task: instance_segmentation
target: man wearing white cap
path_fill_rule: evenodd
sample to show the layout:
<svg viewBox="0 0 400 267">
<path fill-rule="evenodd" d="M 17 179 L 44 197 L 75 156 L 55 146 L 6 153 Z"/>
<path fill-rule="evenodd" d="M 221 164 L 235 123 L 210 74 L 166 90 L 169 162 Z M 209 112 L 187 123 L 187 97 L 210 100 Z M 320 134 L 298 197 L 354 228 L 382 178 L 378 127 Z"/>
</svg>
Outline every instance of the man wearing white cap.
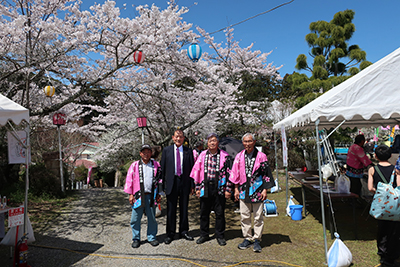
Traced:
<svg viewBox="0 0 400 267">
<path fill-rule="evenodd" d="M 159 203 L 161 198 L 158 192 L 158 187 L 161 182 L 160 176 L 161 169 L 159 163 L 151 158 L 152 152 L 150 145 L 146 144 L 142 145 L 140 153 L 141 159 L 132 163 L 128 171 L 125 184 L 124 191 L 129 194 L 129 202 L 132 207 L 132 212 L 130 224 L 132 231 L 132 247 L 137 249 L 140 245 L 140 232 L 141 220 L 144 210 L 148 219 L 147 236 L 148 242 L 153 246 L 159 245 L 159 241 L 156 239 L 157 229 L 157 223 L 155 217 L 155 211 L 156 207 L 155 203 Z"/>
</svg>

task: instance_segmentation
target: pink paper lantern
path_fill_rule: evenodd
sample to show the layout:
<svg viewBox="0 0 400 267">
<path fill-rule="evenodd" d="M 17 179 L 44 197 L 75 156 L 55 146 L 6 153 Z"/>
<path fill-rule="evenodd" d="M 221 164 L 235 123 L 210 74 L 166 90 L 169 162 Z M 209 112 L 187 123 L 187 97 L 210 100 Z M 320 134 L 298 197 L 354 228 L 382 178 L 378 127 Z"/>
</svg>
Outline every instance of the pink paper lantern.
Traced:
<svg viewBox="0 0 400 267">
<path fill-rule="evenodd" d="M 145 117 L 138 117 L 137 120 L 138 126 L 139 128 L 146 127 L 147 125 L 147 118 Z"/>
</svg>

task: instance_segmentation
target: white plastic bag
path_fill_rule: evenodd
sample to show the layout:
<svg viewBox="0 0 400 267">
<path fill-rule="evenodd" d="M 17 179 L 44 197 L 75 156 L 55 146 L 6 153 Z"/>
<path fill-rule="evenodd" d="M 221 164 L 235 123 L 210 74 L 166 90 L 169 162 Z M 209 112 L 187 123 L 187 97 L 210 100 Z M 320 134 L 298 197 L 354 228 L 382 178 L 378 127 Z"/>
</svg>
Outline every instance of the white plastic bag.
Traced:
<svg viewBox="0 0 400 267">
<path fill-rule="evenodd" d="M 292 205 L 296 205 L 295 204 L 293 201 L 293 196 L 290 196 L 290 198 L 288 202 L 288 204 L 286 210 L 286 214 L 289 216 L 291 216 L 290 206 Z"/>
<path fill-rule="evenodd" d="M 14 227 L 11 227 L 7 233 L 4 238 L 0 243 L 2 245 L 16 246 L 15 245 L 16 230 L 17 226 Z M 27 243 L 29 244 L 35 241 L 34 233 L 32 228 L 31 223 L 28 216 L 27 221 L 27 238 L 28 236 Z M 23 225 L 21 225 L 19 226 L 18 235 L 18 240 L 20 240 L 24 233 Z"/>
<path fill-rule="evenodd" d="M 340 175 L 340 176 L 336 178 L 335 183 L 335 188 L 338 193 L 350 194 L 350 179 L 346 176 L 343 174 Z"/>
<path fill-rule="evenodd" d="M 331 168 L 330 164 L 326 164 L 321 167 L 321 171 L 323 172 L 323 179 L 326 181 L 331 175 L 332 177 L 333 172 L 332 167 Z"/>
<path fill-rule="evenodd" d="M 352 262 L 352 254 L 345 244 L 339 239 L 339 234 L 335 232 L 334 234 L 336 238 L 334 242 L 330 248 L 328 252 L 328 267 L 349 267 Z"/>
<path fill-rule="evenodd" d="M 278 180 L 279 179 L 275 179 L 275 186 L 270 189 L 271 194 L 272 193 L 278 192 L 282 189 L 279 187 Z"/>
</svg>

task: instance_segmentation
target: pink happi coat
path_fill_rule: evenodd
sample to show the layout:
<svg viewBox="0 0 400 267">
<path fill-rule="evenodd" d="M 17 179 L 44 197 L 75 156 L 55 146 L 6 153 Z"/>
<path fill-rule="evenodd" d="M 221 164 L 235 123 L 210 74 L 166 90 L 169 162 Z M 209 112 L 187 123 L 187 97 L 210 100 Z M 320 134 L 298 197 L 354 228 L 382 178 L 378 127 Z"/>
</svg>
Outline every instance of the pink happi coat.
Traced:
<svg viewBox="0 0 400 267">
<path fill-rule="evenodd" d="M 239 192 L 241 196 L 245 197 L 245 191 L 250 190 L 250 188 L 245 189 L 245 186 L 247 179 L 245 167 L 245 149 L 236 155 L 232 168 L 229 180 L 234 184 L 239 184 Z M 263 152 L 257 151 L 257 153 L 252 172 L 252 175 L 257 170 L 258 170 L 263 162 L 267 162 L 267 156 Z M 274 185 L 272 174 L 268 166 L 268 175 L 264 175 L 262 178 L 263 184 L 261 188 L 267 189 Z M 257 192 L 259 193 L 252 194 L 250 201 L 253 202 L 261 202 L 262 200 L 261 196 L 261 192 Z M 250 182 L 250 187 L 251 187 L 255 181 L 253 175 Z"/>
<path fill-rule="evenodd" d="M 208 150 L 205 150 L 200 153 L 193 167 L 191 172 L 190 177 L 193 178 L 196 186 L 196 190 L 200 190 L 204 189 L 204 183 L 202 183 L 204 180 L 204 164 L 206 155 Z M 221 193 L 226 190 L 227 192 L 231 192 L 231 184 L 225 175 L 225 173 L 220 173 L 219 180 L 224 179 L 226 179 L 226 182 L 223 187 L 222 190 L 218 190 L 220 194 Z M 223 168 L 229 154 L 225 151 L 223 150 L 219 150 L 220 154 L 220 162 L 219 171 Z"/>
<path fill-rule="evenodd" d="M 199 154 L 194 148 L 193 152 L 193 156 L 195 163 L 197 159 L 199 155 Z"/>
<path fill-rule="evenodd" d="M 141 192 L 140 182 L 139 171 L 139 161 L 134 161 L 136 162 L 133 162 L 128 170 L 125 183 L 124 190 L 126 193 L 131 194 L 135 196 L 135 202 L 140 201 L 139 203 L 145 203 L 143 202 L 141 197 L 146 192 Z M 158 172 L 161 171 L 160 165 L 157 161 L 153 160 L 152 161 L 154 169 L 154 177 L 157 177 Z M 156 194 L 153 193 L 158 189 L 158 185 L 163 182 L 162 181 L 161 179 L 157 181 L 153 181 L 153 185 L 152 192 L 151 191 L 155 201 Z"/>
<path fill-rule="evenodd" d="M 236 155 L 232 168 L 231 174 L 229 179 L 232 183 L 241 185 L 245 183 L 247 179 L 245 169 L 245 150 L 243 150 Z M 258 151 L 254 165 L 252 172 L 252 174 L 259 168 L 261 163 L 267 161 L 267 156 L 262 152 Z"/>
</svg>

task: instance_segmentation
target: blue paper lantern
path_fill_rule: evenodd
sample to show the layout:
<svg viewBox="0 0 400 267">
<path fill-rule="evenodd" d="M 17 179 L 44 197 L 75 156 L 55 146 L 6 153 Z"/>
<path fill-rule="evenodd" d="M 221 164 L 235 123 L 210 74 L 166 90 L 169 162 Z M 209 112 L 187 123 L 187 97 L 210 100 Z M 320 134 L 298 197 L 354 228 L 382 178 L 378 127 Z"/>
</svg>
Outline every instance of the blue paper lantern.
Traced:
<svg viewBox="0 0 400 267">
<path fill-rule="evenodd" d="M 188 56 L 193 62 L 197 62 L 200 58 L 201 57 L 202 51 L 201 47 L 196 43 L 192 44 L 188 47 L 187 52 Z"/>
</svg>

